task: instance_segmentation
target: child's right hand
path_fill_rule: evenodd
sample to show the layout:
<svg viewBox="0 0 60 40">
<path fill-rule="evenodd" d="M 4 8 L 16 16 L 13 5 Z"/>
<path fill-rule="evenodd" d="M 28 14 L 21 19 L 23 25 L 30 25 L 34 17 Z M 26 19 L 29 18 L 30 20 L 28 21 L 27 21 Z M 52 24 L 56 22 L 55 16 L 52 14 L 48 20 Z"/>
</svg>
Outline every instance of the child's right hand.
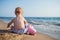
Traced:
<svg viewBox="0 0 60 40">
<path fill-rule="evenodd" d="M 9 28 L 9 26 L 6 27 Z"/>
<path fill-rule="evenodd" d="M 28 23 L 24 26 L 28 27 L 29 24 Z"/>
</svg>

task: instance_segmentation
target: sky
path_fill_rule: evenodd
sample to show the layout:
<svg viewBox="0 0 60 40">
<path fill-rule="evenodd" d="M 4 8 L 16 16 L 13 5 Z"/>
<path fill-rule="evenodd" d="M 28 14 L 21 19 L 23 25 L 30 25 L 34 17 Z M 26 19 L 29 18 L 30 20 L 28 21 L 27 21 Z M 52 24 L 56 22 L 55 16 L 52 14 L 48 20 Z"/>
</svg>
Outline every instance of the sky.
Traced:
<svg viewBox="0 0 60 40">
<path fill-rule="evenodd" d="M 24 15 L 23 13 L 24 17 L 60 17 L 60 0 L 0 0 L 0 17 L 15 17 L 14 11 L 16 7 L 21 7 L 22 8 L 24 12 L 23 11 Z"/>
</svg>

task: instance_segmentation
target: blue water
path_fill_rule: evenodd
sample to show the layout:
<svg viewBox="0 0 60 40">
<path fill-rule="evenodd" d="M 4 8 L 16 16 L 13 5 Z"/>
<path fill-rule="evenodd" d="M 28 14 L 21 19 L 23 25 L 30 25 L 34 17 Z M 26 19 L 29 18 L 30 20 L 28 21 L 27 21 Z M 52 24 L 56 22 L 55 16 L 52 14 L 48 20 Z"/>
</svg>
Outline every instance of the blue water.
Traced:
<svg viewBox="0 0 60 40">
<path fill-rule="evenodd" d="M 60 40 L 60 17 L 25 17 L 28 22 L 29 23 L 33 25 L 36 29 L 37 31 L 41 33 L 46 34 L 59 40 Z M 2 20 L 7 23 L 13 19 L 15 17 L 0 17 L 0 20 Z"/>
<path fill-rule="evenodd" d="M 60 17 L 25 17 L 28 22 L 34 21 L 37 22 L 49 22 L 56 23 L 60 23 Z M 15 17 L 0 17 L 0 20 L 9 21 Z"/>
</svg>

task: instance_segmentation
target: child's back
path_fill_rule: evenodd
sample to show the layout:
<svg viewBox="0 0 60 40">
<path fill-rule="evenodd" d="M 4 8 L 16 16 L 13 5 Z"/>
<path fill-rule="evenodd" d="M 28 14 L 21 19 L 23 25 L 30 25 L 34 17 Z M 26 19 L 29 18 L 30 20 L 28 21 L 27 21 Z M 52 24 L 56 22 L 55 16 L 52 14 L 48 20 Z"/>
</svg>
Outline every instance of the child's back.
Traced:
<svg viewBox="0 0 60 40">
<path fill-rule="evenodd" d="M 17 16 L 19 17 L 15 17 L 13 21 L 14 25 L 14 28 L 18 30 L 23 29 L 25 28 L 24 19 L 24 17 L 22 16 Z"/>
</svg>

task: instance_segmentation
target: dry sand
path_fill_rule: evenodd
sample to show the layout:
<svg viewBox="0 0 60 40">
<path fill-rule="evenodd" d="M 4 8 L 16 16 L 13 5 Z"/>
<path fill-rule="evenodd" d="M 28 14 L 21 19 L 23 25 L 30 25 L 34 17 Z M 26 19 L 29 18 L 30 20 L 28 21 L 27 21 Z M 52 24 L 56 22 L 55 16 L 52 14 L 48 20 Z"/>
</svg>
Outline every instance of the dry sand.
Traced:
<svg viewBox="0 0 60 40">
<path fill-rule="evenodd" d="M 7 23 L 4 22 L 0 20 L 0 40 L 56 40 L 56 39 L 44 34 L 38 33 L 35 34 L 37 35 L 29 35 L 25 34 L 19 35 L 20 34 L 11 33 L 11 32 L 7 30 Z"/>
</svg>

